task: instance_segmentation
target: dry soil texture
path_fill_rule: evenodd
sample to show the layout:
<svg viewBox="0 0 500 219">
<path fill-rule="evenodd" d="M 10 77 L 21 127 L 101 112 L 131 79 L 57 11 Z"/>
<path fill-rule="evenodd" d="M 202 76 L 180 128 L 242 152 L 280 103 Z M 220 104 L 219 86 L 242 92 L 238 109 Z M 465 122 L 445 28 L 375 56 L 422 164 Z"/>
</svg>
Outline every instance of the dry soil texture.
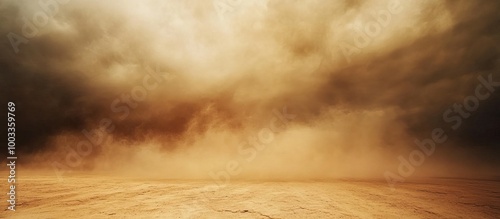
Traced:
<svg viewBox="0 0 500 219">
<path fill-rule="evenodd" d="M 61 182 L 55 176 L 30 174 L 18 178 L 16 212 L 5 210 L 0 212 L 1 218 L 496 218 L 500 217 L 500 181 L 490 180 L 442 179 L 417 180 L 400 184 L 392 192 L 384 181 L 341 180 L 314 182 L 277 182 L 235 181 L 221 187 L 211 181 L 191 181 L 157 180 L 121 178 L 90 175 L 79 175 L 65 176 Z M 7 191 L 7 183 L 1 183 L 2 191 Z M 3 204 L 6 209 L 5 194 Z"/>
</svg>

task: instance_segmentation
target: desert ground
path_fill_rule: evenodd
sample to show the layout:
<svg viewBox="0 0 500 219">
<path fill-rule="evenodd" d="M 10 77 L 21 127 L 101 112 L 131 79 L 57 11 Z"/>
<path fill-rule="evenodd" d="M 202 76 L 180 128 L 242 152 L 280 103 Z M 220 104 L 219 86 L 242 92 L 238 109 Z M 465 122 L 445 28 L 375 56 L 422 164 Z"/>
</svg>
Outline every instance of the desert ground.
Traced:
<svg viewBox="0 0 500 219">
<path fill-rule="evenodd" d="M 496 180 L 449 179 L 439 178 L 415 180 L 396 185 L 396 190 L 392 191 L 384 181 L 368 180 L 343 180 L 288 182 L 282 181 L 232 181 L 224 185 L 217 185 L 214 181 L 128 178 L 81 174 L 66 175 L 60 180 L 53 175 L 20 174 L 17 185 L 17 203 L 15 212 L 5 210 L 0 213 L 0 218 L 497 218 L 500 214 L 500 181 Z M 2 191 L 7 191 L 6 183 L 2 183 Z"/>
</svg>

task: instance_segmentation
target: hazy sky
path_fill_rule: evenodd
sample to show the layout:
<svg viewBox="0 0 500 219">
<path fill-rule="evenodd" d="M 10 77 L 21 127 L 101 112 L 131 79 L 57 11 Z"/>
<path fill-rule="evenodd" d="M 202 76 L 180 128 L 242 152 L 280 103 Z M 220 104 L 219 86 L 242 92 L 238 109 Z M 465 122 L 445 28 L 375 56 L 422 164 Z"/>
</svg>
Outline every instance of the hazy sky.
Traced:
<svg viewBox="0 0 500 219">
<path fill-rule="evenodd" d="M 406 157 L 417 147 L 413 141 L 431 138 L 433 129 L 442 128 L 448 137 L 425 162 L 417 173 L 435 175 L 491 174 L 498 168 L 500 117 L 500 87 L 483 85 L 488 81 L 499 81 L 500 3 L 496 1 L 331 1 L 322 0 L 290 1 L 183 1 L 63 1 L 47 6 L 31 1 L 1 0 L 0 5 L 2 40 L 0 46 L 0 100 L 16 102 L 17 150 L 26 158 L 19 161 L 49 167 L 54 161 L 65 163 L 66 156 L 90 135 L 96 141 L 77 169 L 129 171 L 175 177 L 208 177 L 207 172 L 223 169 L 228 162 L 237 161 L 243 171 L 237 177 L 295 177 L 304 178 L 381 176 L 385 170 L 396 171 L 399 155 Z M 102 137 L 92 136 L 99 127 L 107 127 Z"/>
</svg>

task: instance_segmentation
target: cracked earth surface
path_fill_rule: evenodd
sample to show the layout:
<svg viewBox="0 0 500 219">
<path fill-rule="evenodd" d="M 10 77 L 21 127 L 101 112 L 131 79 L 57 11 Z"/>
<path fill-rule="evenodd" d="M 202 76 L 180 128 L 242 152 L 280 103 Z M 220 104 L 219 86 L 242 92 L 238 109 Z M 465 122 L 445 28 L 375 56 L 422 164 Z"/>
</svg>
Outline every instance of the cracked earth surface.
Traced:
<svg viewBox="0 0 500 219">
<path fill-rule="evenodd" d="M 0 212 L 0 218 L 494 218 L 500 214 L 500 181 L 451 179 L 438 179 L 420 180 L 398 184 L 396 191 L 391 191 L 385 181 L 340 180 L 316 182 L 255 182 L 235 181 L 222 187 L 218 186 L 212 181 L 149 180 L 116 178 L 91 175 L 77 175 L 65 176 L 63 181 L 58 181 L 57 177 L 50 175 L 19 176 L 17 191 L 17 212 L 12 212 L 5 210 Z M 7 191 L 6 183 L 1 183 L 1 191 Z"/>
</svg>

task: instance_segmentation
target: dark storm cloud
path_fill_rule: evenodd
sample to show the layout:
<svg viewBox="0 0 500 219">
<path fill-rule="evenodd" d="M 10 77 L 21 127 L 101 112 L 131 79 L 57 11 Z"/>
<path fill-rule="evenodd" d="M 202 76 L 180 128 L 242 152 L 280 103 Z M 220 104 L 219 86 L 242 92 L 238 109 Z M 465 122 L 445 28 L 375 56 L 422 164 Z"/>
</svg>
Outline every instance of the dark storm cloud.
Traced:
<svg viewBox="0 0 500 219">
<path fill-rule="evenodd" d="M 272 1 L 267 4 L 266 15 L 258 22 L 238 14 L 225 21 L 238 27 L 225 32 L 218 29 L 219 21 L 212 21 L 215 11 L 211 4 L 182 3 L 171 1 L 181 7 L 166 19 L 161 7 L 144 9 L 145 5 L 163 4 L 153 1 L 146 4 L 127 2 L 122 5 L 89 1 L 60 5 L 58 13 L 28 43 L 19 45 L 20 53 L 14 53 L 8 38 L 4 37 L 1 46 L 1 100 L 15 102 L 17 106 L 19 151 L 28 152 L 42 151 L 50 147 L 50 141 L 55 137 L 69 133 L 80 135 L 83 129 L 90 130 L 97 128 L 102 118 L 110 118 L 115 128 L 110 135 L 133 142 L 146 141 L 154 135 L 165 139 L 164 147 L 174 147 L 169 143 L 206 133 L 212 127 L 224 127 L 232 131 L 265 123 L 269 112 L 285 105 L 299 116 L 295 123 L 315 128 L 316 123 L 324 118 L 330 108 L 348 112 L 381 111 L 396 114 L 395 118 L 389 117 L 382 129 L 390 136 L 396 123 L 413 137 L 426 137 L 434 127 L 450 127 L 443 119 L 443 113 L 455 103 L 462 103 L 465 97 L 473 94 L 480 75 L 486 77 L 492 73 L 494 81 L 500 81 L 499 40 L 500 4 L 493 1 L 448 1 L 421 6 L 423 11 L 412 18 L 414 33 L 402 30 L 404 13 L 398 17 L 394 16 L 390 27 L 382 32 L 390 38 L 382 38 L 365 48 L 364 53 L 346 65 L 332 59 L 329 53 L 343 54 L 336 49 L 341 42 L 354 36 L 340 31 L 340 25 L 354 20 L 356 12 L 370 14 L 371 7 L 386 8 L 386 3 L 355 1 L 336 3 L 317 1 L 310 3 L 297 2 L 282 4 Z M 463 147 L 481 154 L 498 154 L 495 144 L 500 140 L 496 133 L 499 129 L 498 90 L 488 100 L 481 102 L 477 111 L 455 132 L 449 132 L 456 147 Z M 148 92 L 145 101 L 136 101 L 134 108 L 124 103 L 123 97 L 142 84 L 149 67 L 159 65 L 162 72 L 173 73 L 175 79 L 160 83 L 158 87 Z M 21 35 L 23 26 L 22 17 L 32 18 L 32 13 L 21 10 L 32 3 L 8 1 L 2 7 L 3 20 L 0 32 L 5 37 L 10 31 Z M 300 63 L 315 55 L 323 58 L 318 67 L 307 68 L 313 72 L 300 72 Z M 113 102 L 119 100 L 119 106 L 128 108 L 128 113 L 113 110 Z M 241 13 L 235 9 L 231 13 Z M 360 129 L 358 134 L 367 130 Z"/>
<path fill-rule="evenodd" d="M 85 66 L 82 53 L 86 51 L 85 47 L 94 41 L 99 41 L 105 34 L 95 25 L 97 21 L 102 21 L 100 16 L 91 15 L 89 11 L 76 11 L 75 13 L 68 16 L 66 21 L 73 27 L 73 33 L 50 32 L 39 35 L 29 40 L 29 44 L 19 44 L 20 52 L 15 54 L 7 36 L 2 43 L 1 66 L 2 100 L 15 102 L 17 107 L 17 137 L 18 150 L 24 152 L 31 152 L 43 150 L 49 138 L 64 132 L 79 132 L 85 128 L 90 129 L 102 118 L 111 117 L 110 104 L 123 93 L 132 86 L 114 84 L 107 81 L 100 81 L 99 77 L 106 76 L 106 69 L 111 65 L 125 62 L 126 56 L 108 47 L 105 54 L 96 54 L 94 66 Z M 192 115 L 197 109 L 196 105 L 187 103 L 177 106 L 170 110 L 179 115 L 187 114 L 159 124 L 156 119 L 132 118 L 120 123 L 117 133 L 131 134 L 127 127 L 146 126 L 146 130 L 155 130 L 161 128 L 164 132 L 181 133 Z M 19 14 L 20 8 L 28 6 L 28 2 L 19 3 L 7 2 L 2 11 L 7 19 L 3 22 L 2 36 L 6 36 L 11 30 L 21 36 L 24 23 L 14 19 L 24 16 Z M 105 24 L 111 33 L 123 26 L 118 19 L 110 16 L 104 20 L 110 22 Z M 40 27 L 40 32 L 51 27 Z M 81 61 L 84 65 L 77 65 Z"/>
</svg>

